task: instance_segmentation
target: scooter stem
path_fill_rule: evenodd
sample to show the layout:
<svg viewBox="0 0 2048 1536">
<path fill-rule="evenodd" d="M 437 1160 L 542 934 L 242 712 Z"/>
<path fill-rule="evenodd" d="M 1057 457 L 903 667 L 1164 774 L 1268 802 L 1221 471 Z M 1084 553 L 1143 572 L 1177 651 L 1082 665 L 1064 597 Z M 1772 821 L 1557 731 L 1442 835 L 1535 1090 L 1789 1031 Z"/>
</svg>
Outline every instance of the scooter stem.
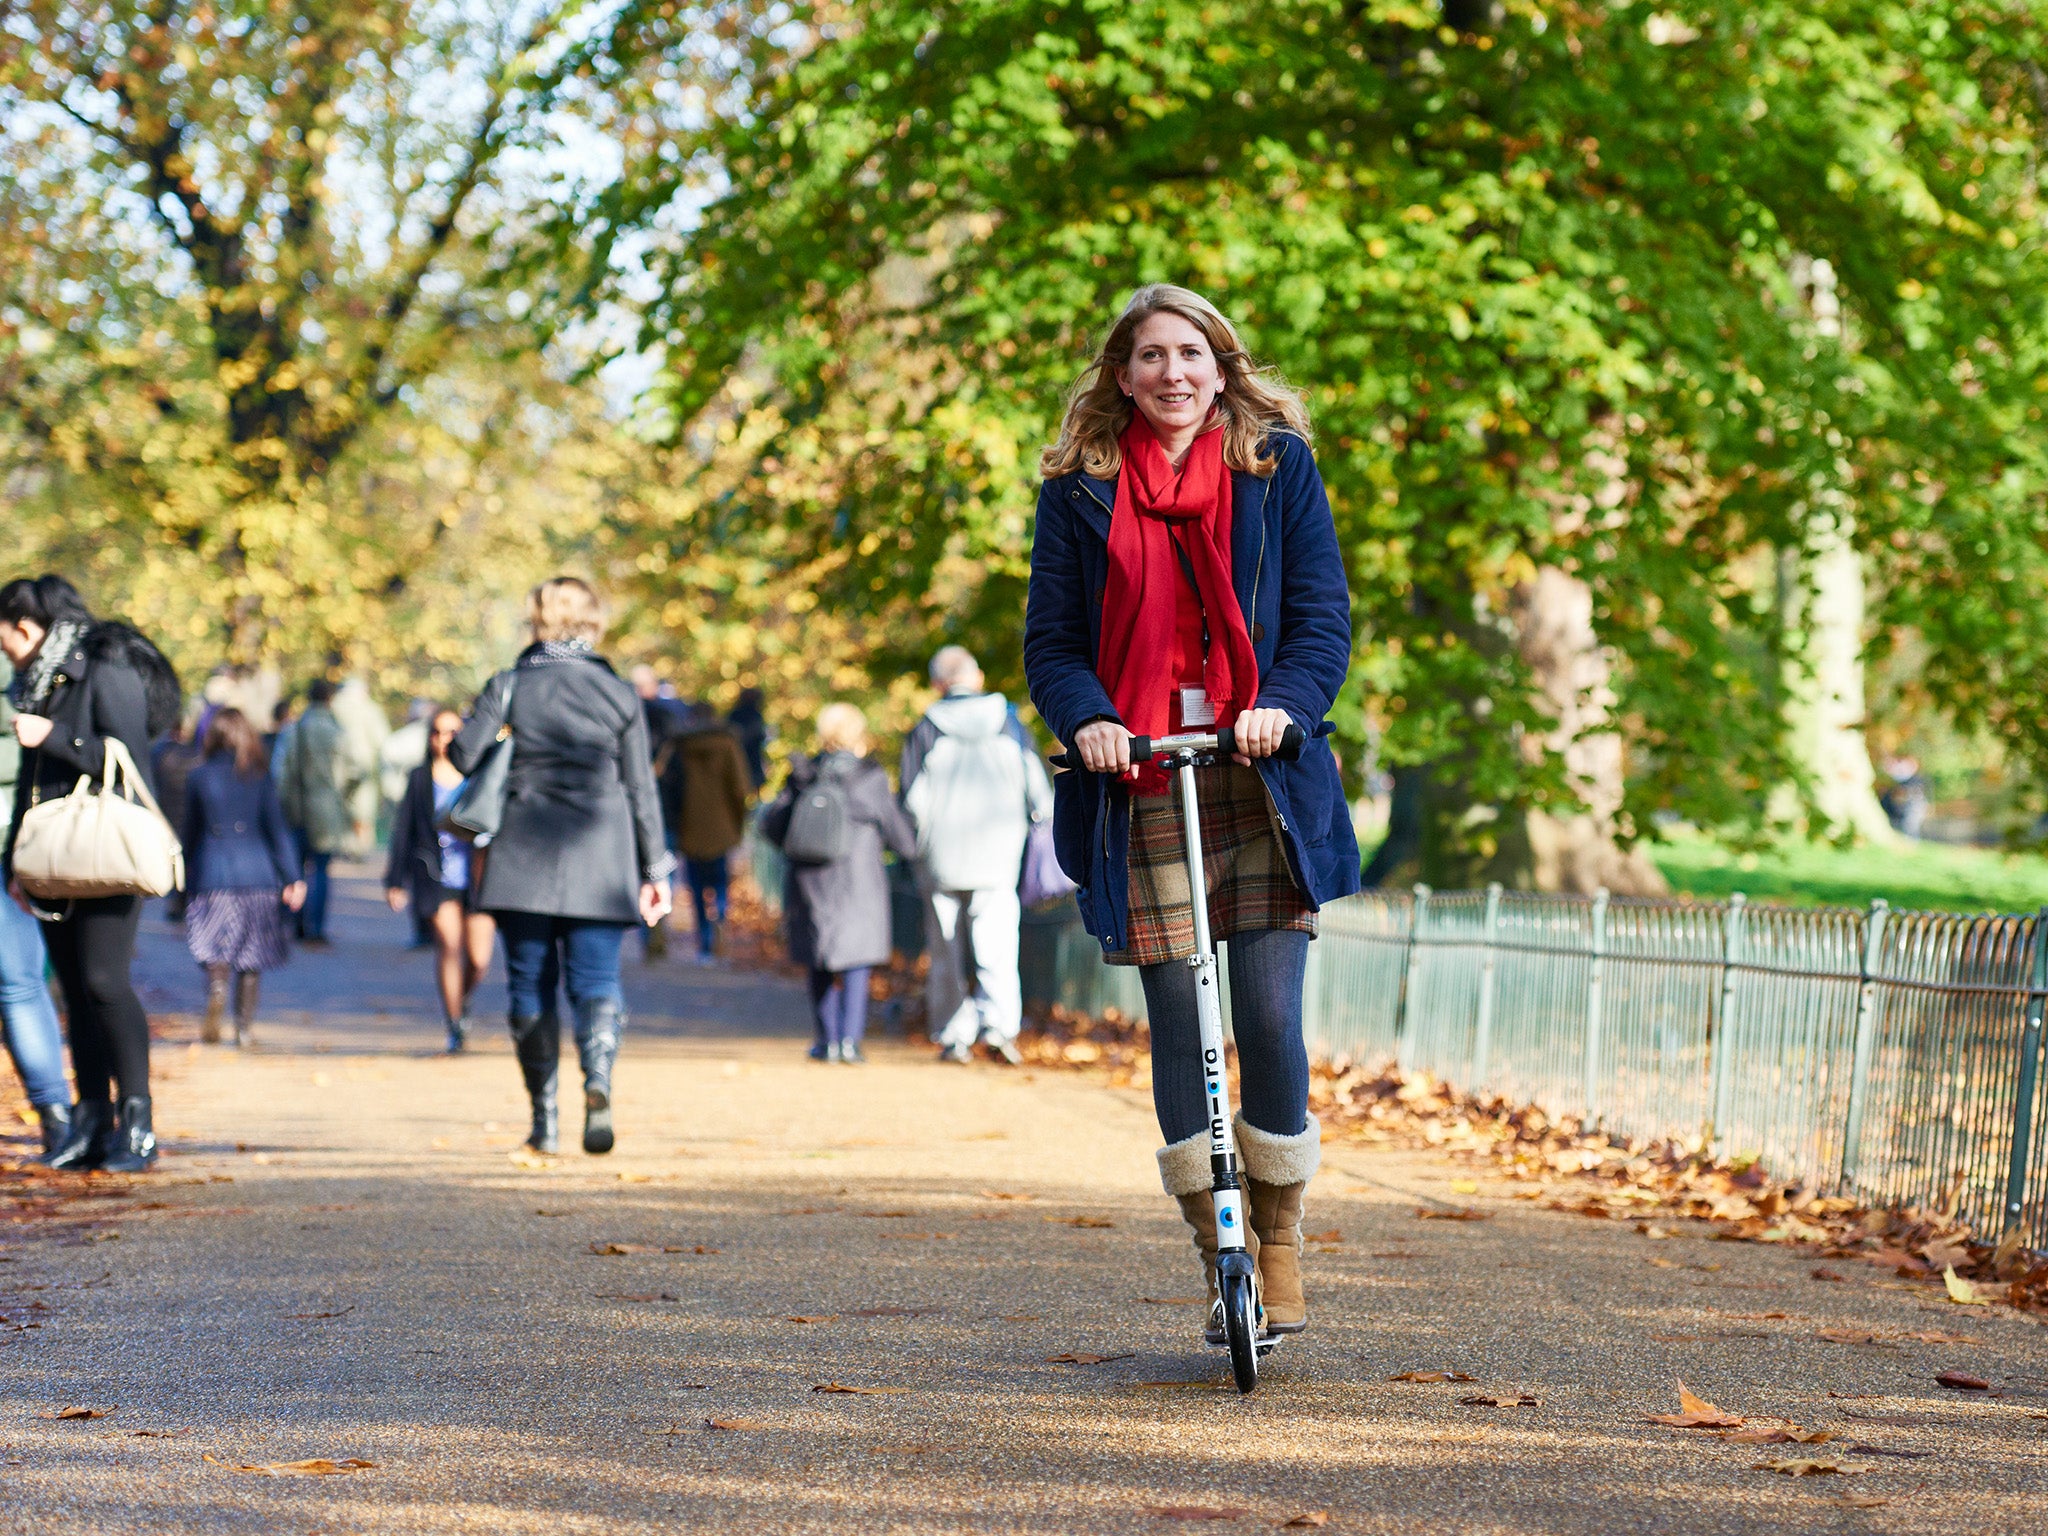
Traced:
<svg viewBox="0 0 2048 1536">
<path fill-rule="evenodd" d="M 1178 764 L 1178 784 L 1181 801 L 1194 933 L 1194 954 L 1189 963 L 1195 974 L 1198 1027 L 1209 1125 L 1213 1196 L 1219 1255 L 1245 1251 L 1245 1212 L 1238 1181 L 1227 1078 L 1220 1002 L 1219 973 L 1210 927 L 1193 754 L 1184 754 Z"/>
</svg>

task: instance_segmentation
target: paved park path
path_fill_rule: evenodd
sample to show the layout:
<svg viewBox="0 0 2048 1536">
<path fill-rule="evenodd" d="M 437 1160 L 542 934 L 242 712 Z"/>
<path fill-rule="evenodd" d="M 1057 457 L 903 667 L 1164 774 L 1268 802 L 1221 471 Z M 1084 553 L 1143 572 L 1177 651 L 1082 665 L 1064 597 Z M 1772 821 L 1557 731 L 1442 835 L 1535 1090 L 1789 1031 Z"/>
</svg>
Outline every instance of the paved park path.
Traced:
<svg viewBox="0 0 2048 1536">
<path fill-rule="evenodd" d="M 606 1159 L 520 1157 L 524 1104 L 500 1029 L 459 1060 L 436 1056 L 425 961 L 359 878 L 341 887 L 335 951 L 299 957 L 275 980 L 261 1052 L 241 1056 L 192 1043 L 200 986 L 171 929 L 151 923 L 143 958 L 159 1044 L 162 1168 L 120 1200 L 76 1202 L 72 1219 L 0 1236 L 0 1532 L 837 1532 L 1253 1530 L 1326 1513 L 1333 1532 L 2048 1532 L 2048 1332 L 2029 1320 L 1946 1304 L 1862 1268 L 1847 1282 L 1814 1281 L 1811 1258 L 1536 1210 L 1447 1162 L 1332 1144 L 1308 1228 L 1342 1235 L 1312 1257 L 1313 1331 L 1274 1356 L 1256 1397 L 1214 1390 L 1222 1360 L 1193 1346 L 1192 1257 L 1153 1173 L 1149 1104 L 1078 1074 L 941 1067 L 920 1049 L 879 1043 L 865 1071 L 809 1064 L 798 988 L 781 979 L 630 962 L 634 1022 L 619 1073 L 620 1151 Z M 1727 1410 L 1836 1431 L 1826 1446 L 1742 1446 L 1643 1422 L 1672 1409 L 1677 1377 Z M 323 1457 L 376 1463 L 335 1477 L 270 1477 L 235 1468 Z M 1871 1471 L 1795 1478 L 1750 1468 L 1786 1454 L 1839 1459 Z M 1937 1387 L 1945 1368 L 1993 1382 L 1997 1396 Z M 1408 1370 L 1462 1370 L 1472 1383 L 1391 1383 Z M 1819 1339 L 1830 1325 L 1894 1336 L 1865 1346 Z M 1489 1211 L 1484 1222 L 1419 1221 L 1417 1208 Z M 41 1418 L 71 1404 L 116 1409 L 103 1420 Z M 1460 1397 L 1524 1395 L 1534 1406 L 1467 1406 Z M 1898 1335 L 1965 1333 L 1981 1343 L 1927 1344 Z"/>
</svg>

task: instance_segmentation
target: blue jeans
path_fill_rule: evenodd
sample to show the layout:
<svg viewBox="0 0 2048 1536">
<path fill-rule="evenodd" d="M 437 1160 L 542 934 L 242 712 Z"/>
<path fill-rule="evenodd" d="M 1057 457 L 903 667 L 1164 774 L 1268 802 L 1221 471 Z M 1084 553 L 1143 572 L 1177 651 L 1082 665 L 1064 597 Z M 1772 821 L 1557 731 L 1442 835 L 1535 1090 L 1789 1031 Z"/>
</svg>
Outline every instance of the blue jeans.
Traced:
<svg viewBox="0 0 2048 1536">
<path fill-rule="evenodd" d="M 608 999 L 623 1012 L 624 1001 L 620 978 L 620 952 L 628 924 L 518 912 L 503 911 L 494 913 L 502 936 L 511 1014 L 525 1018 L 556 1015 L 556 993 L 564 980 L 580 1044 L 588 1032 L 591 1005 Z"/>
<path fill-rule="evenodd" d="M 307 887 L 305 899 L 296 919 L 296 929 L 300 939 L 325 939 L 329 888 L 329 868 L 331 854 L 313 851 L 303 830 L 293 829 L 293 837 L 301 859 L 303 877 Z"/>
<path fill-rule="evenodd" d="M 1240 1067 L 1242 1114 L 1252 1126 L 1277 1136 L 1298 1136 L 1307 1125 L 1309 1074 L 1302 1019 L 1308 934 L 1297 930 L 1252 930 L 1227 939 L 1232 1029 Z M 1151 1038 L 1155 1110 L 1164 1139 L 1171 1145 L 1207 1128 L 1194 971 L 1184 960 L 1140 967 Z"/>
<path fill-rule="evenodd" d="M 38 920 L 21 910 L 12 900 L 0 896 L 0 1020 L 4 1020 L 5 1043 L 30 1100 L 36 1108 L 70 1103 L 58 1017 L 45 979 L 46 953 Z"/>
<path fill-rule="evenodd" d="M 694 905 L 699 956 L 708 958 L 714 954 L 717 928 L 726 915 L 729 884 L 728 855 L 722 855 L 711 859 L 688 858 L 683 862 Z"/>
<path fill-rule="evenodd" d="M 843 1044 L 857 1046 L 863 1041 L 869 995 L 870 968 L 862 967 L 840 972 L 812 969 L 809 975 L 809 991 L 814 1010 L 814 1022 L 817 1039 L 829 1047 Z"/>
</svg>

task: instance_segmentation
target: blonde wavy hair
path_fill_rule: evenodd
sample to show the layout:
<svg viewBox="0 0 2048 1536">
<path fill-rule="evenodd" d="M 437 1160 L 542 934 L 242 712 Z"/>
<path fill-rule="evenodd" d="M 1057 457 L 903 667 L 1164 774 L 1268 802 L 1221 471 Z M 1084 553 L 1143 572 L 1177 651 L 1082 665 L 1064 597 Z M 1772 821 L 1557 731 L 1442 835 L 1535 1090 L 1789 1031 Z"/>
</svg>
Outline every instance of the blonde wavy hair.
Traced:
<svg viewBox="0 0 2048 1536">
<path fill-rule="evenodd" d="M 594 646 L 603 635 L 606 617 L 602 600 L 589 584 L 575 576 L 560 576 L 543 582 L 530 591 L 528 602 L 528 616 L 533 639 L 542 642 L 561 642 L 582 640 Z"/>
<path fill-rule="evenodd" d="M 1158 313 L 1174 313 L 1202 331 L 1224 379 L 1215 407 L 1224 419 L 1223 455 L 1229 467 L 1267 477 L 1277 468 L 1277 457 L 1264 453 L 1263 444 L 1273 432 L 1288 431 L 1312 443 L 1309 414 L 1300 393 L 1246 351 L 1233 325 L 1207 300 L 1190 290 L 1170 284 L 1149 284 L 1137 290 L 1109 331 L 1098 354 L 1070 391 L 1058 439 L 1041 452 L 1040 473 L 1049 480 L 1079 469 L 1099 479 L 1114 479 L 1122 465 L 1119 441 L 1136 408 L 1119 384 L 1116 370 L 1130 366 L 1137 328 Z"/>
</svg>

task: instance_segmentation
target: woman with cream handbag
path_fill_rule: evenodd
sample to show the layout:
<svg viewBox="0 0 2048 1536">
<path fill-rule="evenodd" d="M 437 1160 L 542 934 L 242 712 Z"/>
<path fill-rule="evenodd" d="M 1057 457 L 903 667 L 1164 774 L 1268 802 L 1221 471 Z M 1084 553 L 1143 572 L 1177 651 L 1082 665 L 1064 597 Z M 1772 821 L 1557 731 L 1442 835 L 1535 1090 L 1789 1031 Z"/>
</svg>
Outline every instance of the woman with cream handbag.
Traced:
<svg viewBox="0 0 2048 1536">
<path fill-rule="evenodd" d="M 177 719 L 181 699 L 175 673 L 156 646 L 128 625 L 94 620 L 73 585 L 59 575 L 0 584 L 0 650 L 14 666 L 14 730 L 24 752 L 4 861 L 9 895 L 36 914 L 63 994 L 78 1099 L 69 1137 L 43 1160 L 52 1167 L 140 1172 L 154 1165 L 147 1019 L 130 977 L 144 892 L 170 888 L 181 875 L 175 844 L 148 794 L 147 743 Z"/>
</svg>

